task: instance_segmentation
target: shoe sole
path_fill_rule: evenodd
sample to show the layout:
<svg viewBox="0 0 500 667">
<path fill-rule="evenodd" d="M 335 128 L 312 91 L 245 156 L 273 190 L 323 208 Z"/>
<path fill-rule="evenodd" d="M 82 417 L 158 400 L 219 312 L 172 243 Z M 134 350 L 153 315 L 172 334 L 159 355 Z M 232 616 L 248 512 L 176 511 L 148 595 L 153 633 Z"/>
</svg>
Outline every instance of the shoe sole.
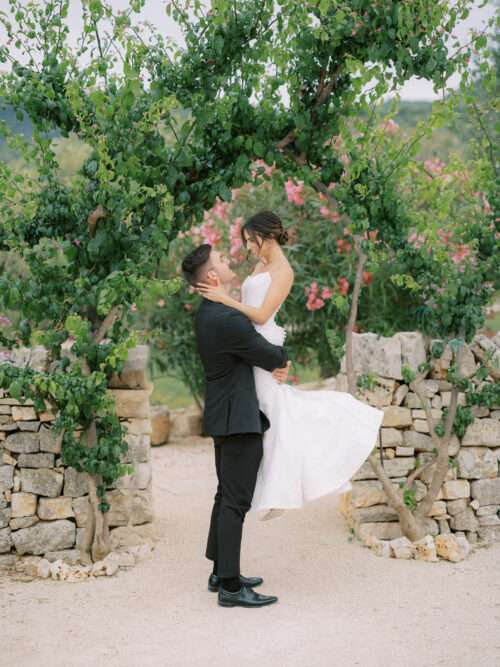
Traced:
<svg viewBox="0 0 500 667">
<path fill-rule="evenodd" d="M 272 601 L 260 603 L 261 604 L 248 604 L 236 602 L 236 603 L 231 602 L 227 601 L 218 601 L 218 605 L 222 607 L 238 607 L 236 606 L 247 608 L 257 608 L 265 606 L 269 606 L 271 604 L 278 602 L 278 600 L 272 600 Z"/>
<path fill-rule="evenodd" d="M 213 592 L 215 593 L 219 591 L 219 587 L 208 586 L 208 590 L 209 592 Z M 259 583 L 252 586 L 250 587 L 255 588 L 259 586 L 263 584 Z"/>
</svg>

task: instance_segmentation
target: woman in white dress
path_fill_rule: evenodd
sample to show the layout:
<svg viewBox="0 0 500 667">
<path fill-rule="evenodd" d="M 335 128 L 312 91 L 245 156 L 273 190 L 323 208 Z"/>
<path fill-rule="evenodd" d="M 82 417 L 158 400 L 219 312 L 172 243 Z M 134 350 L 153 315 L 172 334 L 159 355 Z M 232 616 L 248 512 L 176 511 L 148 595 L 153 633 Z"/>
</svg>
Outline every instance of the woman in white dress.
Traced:
<svg viewBox="0 0 500 667">
<path fill-rule="evenodd" d="M 327 494 L 340 494 L 352 489 L 350 479 L 367 458 L 375 445 L 384 413 L 344 392 L 326 390 L 306 391 L 276 382 L 270 372 L 256 367 L 254 373 L 259 407 L 270 419 L 270 428 L 264 433 L 262 458 L 250 511 L 271 510 L 264 518 L 271 518 L 286 509 L 300 508 L 307 502 Z M 245 314 L 264 337 L 273 344 L 282 345 L 287 332 L 275 322 L 276 314 L 290 292 L 294 278 L 294 273 L 282 249 L 289 238 L 278 216 L 269 211 L 261 211 L 248 220 L 242 227 L 242 240 L 247 249 L 259 260 L 252 274 L 245 279 L 242 285 L 242 301 L 236 301 L 219 288 L 200 283 L 199 288 L 204 297 L 230 306 Z"/>
</svg>

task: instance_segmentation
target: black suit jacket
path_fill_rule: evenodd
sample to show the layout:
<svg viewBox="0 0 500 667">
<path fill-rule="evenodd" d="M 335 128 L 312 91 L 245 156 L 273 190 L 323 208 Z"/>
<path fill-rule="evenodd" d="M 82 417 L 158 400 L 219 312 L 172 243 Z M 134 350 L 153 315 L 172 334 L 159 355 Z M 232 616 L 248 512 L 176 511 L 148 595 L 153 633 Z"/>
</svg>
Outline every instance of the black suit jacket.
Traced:
<svg viewBox="0 0 500 667">
<path fill-rule="evenodd" d="M 257 366 L 269 371 L 284 367 L 289 358 L 282 347 L 271 344 L 257 332 L 247 317 L 238 311 L 222 304 L 203 299 L 197 312 L 195 328 L 198 349 L 205 372 L 205 406 L 203 420 L 203 430 L 208 435 L 219 436 L 243 433 L 261 433 L 269 427 L 269 420 L 259 409 L 252 366 Z"/>
</svg>

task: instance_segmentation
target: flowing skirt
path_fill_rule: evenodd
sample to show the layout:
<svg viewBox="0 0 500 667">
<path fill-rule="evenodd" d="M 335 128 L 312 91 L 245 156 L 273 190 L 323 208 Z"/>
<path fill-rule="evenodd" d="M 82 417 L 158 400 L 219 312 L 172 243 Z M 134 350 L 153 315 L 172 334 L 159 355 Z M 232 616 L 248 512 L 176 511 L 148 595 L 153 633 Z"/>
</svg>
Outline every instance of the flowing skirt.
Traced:
<svg viewBox="0 0 500 667">
<path fill-rule="evenodd" d="M 305 391 L 276 382 L 271 373 L 259 368 L 253 368 L 260 409 L 267 415 L 271 424 L 263 439 L 263 458 L 260 465 L 251 507 L 251 511 L 270 509 L 286 509 L 299 508 L 307 502 L 327 494 L 341 494 L 352 489 L 350 479 L 362 465 L 377 443 L 377 436 L 385 413 L 357 399 L 347 392 L 324 390 Z"/>
</svg>

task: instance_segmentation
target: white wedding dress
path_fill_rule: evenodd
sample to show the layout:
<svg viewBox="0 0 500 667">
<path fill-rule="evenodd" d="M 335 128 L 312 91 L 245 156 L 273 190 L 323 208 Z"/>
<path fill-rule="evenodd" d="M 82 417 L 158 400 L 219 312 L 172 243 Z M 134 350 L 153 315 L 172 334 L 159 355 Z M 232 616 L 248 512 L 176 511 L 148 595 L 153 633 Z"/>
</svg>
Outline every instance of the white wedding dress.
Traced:
<svg viewBox="0 0 500 667">
<path fill-rule="evenodd" d="M 324 390 L 307 391 L 276 382 L 269 371 L 253 367 L 259 406 L 272 423 L 263 438 L 263 457 L 260 466 L 250 511 L 299 508 L 309 501 L 327 494 L 340 494 L 352 489 L 350 479 L 366 459 L 376 444 L 378 432 L 384 416 L 383 412 L 355 398 L 347 392 Z M 271 283 L 270 272 L 262 272 L 246 278 L 242 285 L 242 303 L 255 307 L 261 306 Z M 287 332 L 274 321 L 277 311 L 264 325 L 254 325 L 257 331 L 273 344 L 282 345 Z"/>
</svg>

